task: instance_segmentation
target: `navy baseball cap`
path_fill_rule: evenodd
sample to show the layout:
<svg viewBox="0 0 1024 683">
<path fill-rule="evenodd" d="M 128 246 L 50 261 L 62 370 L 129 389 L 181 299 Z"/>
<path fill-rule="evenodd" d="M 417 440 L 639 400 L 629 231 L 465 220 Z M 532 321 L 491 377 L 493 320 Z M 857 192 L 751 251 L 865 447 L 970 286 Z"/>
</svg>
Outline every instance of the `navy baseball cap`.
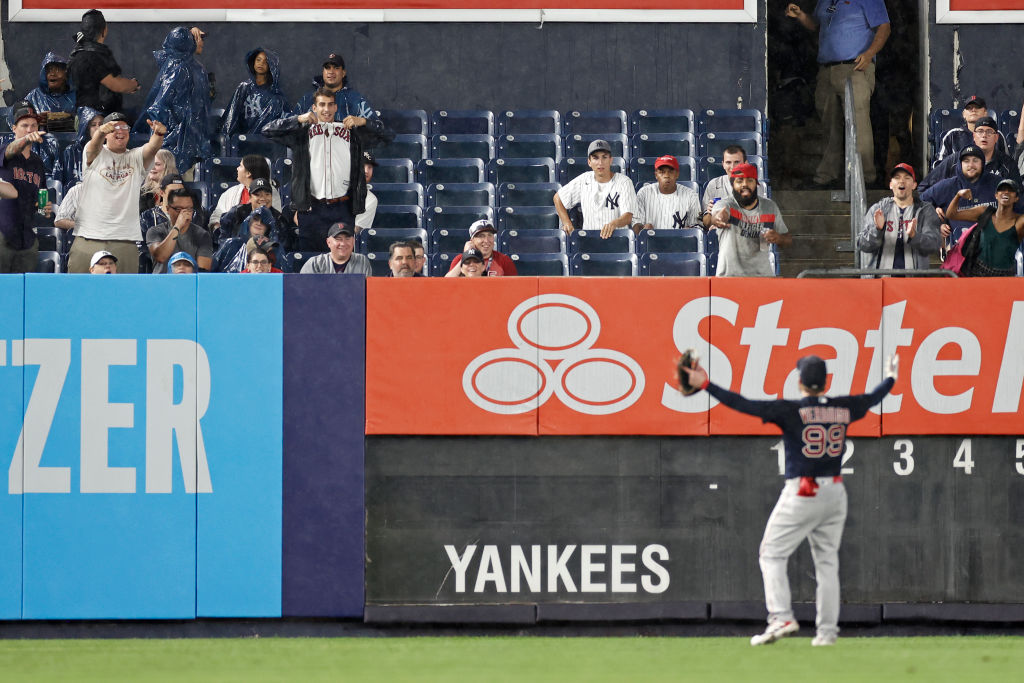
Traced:
<svg viewBox="0 0 1024 683">
<path fill-rule="evenodd" d="M 345 68 L 345 63 L 342 57 L 339 54 L 331 52 L 323 61 L 322 66 L 326 66 L 329 64 L 336 66 L 336 67 Z"/>
<path fill-rule="evenodd" d="M 797 368 L 799 371 L 800 382 L 803 386 L 812 391 L 822 391 L 824 388 L 827 374 L 825 361 L 815 355 L 811 355 L 801 358 L 797 363 Z"/>
<path fill-rule="evenodd" d="M 327 236 L 332 238 L 342 234 L 353 236 L 355 233 L 352 227 L 342 222 L 335 223 L 329 228 Z"/>
<path fill-rule="evenodd" d="M 474 260 L 483 263 L 483 258 L 481 254 L 478 250 L 474 248 L 470 248 L 463 252 L 462 257 L 462 262 L 468 262 Z"/>
<path fill-rule="evenodd" d="M 258 192 L 266 192 L 271 193 L 273 188 L 269 180 L 265 178 L 259 177 L 252 181 L 249 187 L 249 193 L 252 195 Z"/>
<path fill-rule="evenodd" d="M 977 145 L 969 145 L 961 149 L 959 155 L 960 161 L 969 156 L 974 156 L 981 159 L 984 164 L 985 158 L 985 154 Z"/>
<path fill-rule="evenodd" d="M 170 185 L 174 185 L 176 184 L 184 186 L 185 182 L 181 176 L 176 174 L 172 174 L 164 177 L 161 181 L 160 185 L 161 189 L 166 189 Z"/>
<path fill-rule="evenodd" d="M 124 113 L 118 112 L 112 112 L 106 116 L 103 120 L 103 124 L 110 122 L 124 122 L 129 123 L 129 119 Z"/>
<path fill-rule="evenodd" d="M 977 106 L 983 108 L 987 110 L 987 106 L 985 100 L 977 95 L 971 95 L 965 103 L 964 108 L 971 106 Z"/>
<path fill-rule="evenodd" d="M 985 116 L 978 119 L 975 123 L 975 129 L 982 126 L 990 128 L 994 130 L 999 130 L 996 122 L 991 116 Z"/>
<path fill-rule="evenodd" d="M 1018 183 L 1014 180 L 1010 178 L 1004 178 L 997 183 L 996 191 L 998 191 L 1004 187 L 1008 187 L 1012 191 L 1020 195 L 1020 187 Z"/>
</svg>

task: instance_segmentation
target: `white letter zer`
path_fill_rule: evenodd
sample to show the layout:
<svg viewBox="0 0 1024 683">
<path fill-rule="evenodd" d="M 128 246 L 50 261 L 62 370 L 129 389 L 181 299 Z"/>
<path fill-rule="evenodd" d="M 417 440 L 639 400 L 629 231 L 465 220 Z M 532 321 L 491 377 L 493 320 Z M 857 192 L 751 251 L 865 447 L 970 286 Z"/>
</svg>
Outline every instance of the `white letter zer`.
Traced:
<svg viewBox="0 0 1024 683">
<path fill-rule="evenodd" d="M 109 450 L 109 428 L 132 428 L 134 424 L 134 403 L 109 403 L 109 367 L 115 365 L 130 366 L 136 364 L 137 341 L 133 339 L 83 339 L 81 343 L 81 359 L 80 492 L 85 493 L 134 493 L 136 489 L 136 473 L 134 467 L 112 467 L 108 466 Z"/>
<path fill-rule="evenodd" d="M 12 366 L 39 365 L 39 371 L 26 408 L 23 423 L 9 471 L 9 493 L 71 493 L 70 467 L 41 467 L 40 464 L 47 439 L 70 365 L 71 346 L 70 339 L 25 339 L 12 341 Z"/>
</svg>

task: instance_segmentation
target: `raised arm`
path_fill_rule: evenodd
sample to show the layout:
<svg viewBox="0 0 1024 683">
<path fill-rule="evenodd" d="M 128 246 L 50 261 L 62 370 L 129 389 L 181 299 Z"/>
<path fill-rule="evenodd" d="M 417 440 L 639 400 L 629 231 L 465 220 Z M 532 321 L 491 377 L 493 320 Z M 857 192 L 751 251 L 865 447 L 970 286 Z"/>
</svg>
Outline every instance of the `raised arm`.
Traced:
<svg viewBox="0 0 1024 683">
<path fill-rule="evenodd" d="M 809 31 L 816 31 L 818 28 L 818 23 L 815 17 L 804 12 L 800 6 L 795 3 L 789 3 L 786 9 L 786 16 L 792 18 L 797 19 L 800 24 Z"/>
<path fill-rule="evenodd" d="M 964 221 L 977 221 L 980 217 L 989 207 L 986 205 L 981 205 L 960 211 L 958 204 L 961 197 L 968 200 L 972 198 L 972 194 L 971 190 L 966 188 L 957 192 L 953 197 L 945 213 L 946 219 L 951 221 L 955 220 Z"/>
<path fill-rule="evenodd" d="M 152 163 L 157 153 L 162 146 L 167 129 L 163 123 L 147 119 L 147 122 L 151 130 L 151 137 L 142 148 L 143 154 L 143 164 L 144 168 L 148 168 Z"/>
</svg>

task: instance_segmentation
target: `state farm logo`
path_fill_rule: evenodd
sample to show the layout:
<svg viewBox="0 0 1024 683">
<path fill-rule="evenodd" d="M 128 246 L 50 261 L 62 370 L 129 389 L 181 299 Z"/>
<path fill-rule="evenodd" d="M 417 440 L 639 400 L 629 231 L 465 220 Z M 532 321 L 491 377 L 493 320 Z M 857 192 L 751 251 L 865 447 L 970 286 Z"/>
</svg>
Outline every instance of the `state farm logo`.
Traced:
<svg viewBox="0 0 1024 683">
<path fill-rule="evenodd" d="M 508 334 L 515 348 L 496 349 L 477 356 L 463 372 L 463 389 L 470 401 L 483 410 L 508 415 L 528 412 L 542 406 L 554 393 L 566 407 L 585 414 L 604 415 L 619 412 L 631 406 L 643 393 L 645 381 L 641 367 L 634 359 L 618 351 L 593 347 L 600 333 L 600 320 L 595 310 L 583 300 L 563 294 L 545 294 L 522 301 L 511 313 L 508 320 Z"/>
</svg>

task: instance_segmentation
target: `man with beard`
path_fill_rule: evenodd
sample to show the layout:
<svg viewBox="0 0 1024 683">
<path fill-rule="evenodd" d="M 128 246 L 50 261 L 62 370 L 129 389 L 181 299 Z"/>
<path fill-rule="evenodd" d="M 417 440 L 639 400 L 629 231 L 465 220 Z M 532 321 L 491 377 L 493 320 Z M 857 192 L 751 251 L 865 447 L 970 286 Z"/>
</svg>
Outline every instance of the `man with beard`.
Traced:
<svg viewBox="0 0 1024 683">
<path fill-rule="evenodd" d="M 778 206 L 771 199 L 759 197 L 757 191 L 757 168 L 751 164 L 744 163 L 734 167 L 730 173 L 733 187 L 733 195 L 719 201 L 712 216 L 712 225 L 720 230 L 717 275 L 739 277 L 762 276 L 775 276 L 769 258 L 770 244 L 785 247 L 793 242 Z"/>
<path fill-rule="evenodd" d="M 390 245 L 389 250 L 390 253 L 389 258 L 390 277 L 421 277 L 423 276 L 415 271 L 415 256 L 413 248 L 409 243 L 403 242 L 395 242 Z"/>
<path fill-rule="evenodd" d="M 870 207 L 865 214 L 862 228 L 858 237 L 858 247 L 861 252 L 872 255 L 870 266 L 879 269 L 907 269 L 928 270 L 931 256 L 939 251 L 941 244 L 938 216 L 922 201 L 915 201 L 913 192 L 917 185 L 914 170 L 909 164 L 899 163 L 892 169 L 890 181 L 891 197 L 885 197 Z"/>
<path fill-rule="evenodd" d="M 961 232 L 973 223 L 965 221 L 946 221 L 945 210 L 952 199 L 961 189 L 970 189 L 972 194 L 969 200 L 961 199 L 961 208 L 965 210 L 981 205 L 995 206 L 995 189 L 999 179 L 996 175 L 983 173 L 985 154 L 976 144 L 962 148 L 959 154 L 960 164 L 956 168 L 956 175 L 938 182 L 920 194 L 920 199 L 933 205 L 936 213 L 942 223 L 941 230 L 943 237 L 951 237 L 954 244 L 959 240 Z"/>
<path fill-rule="evenodd" d="M 78 107 L 92 107 L 105 115 L 122 109 L 122 93 L 136 93 L 140 87 L 137 79 L 121 77 L 122 70 L 105 44 L 108 34 L 108 28 L 102 12 L 94 9 L 83 13 L 80 30 L 76 35 L 76 47 L 72 50 L 68 64 L 68 72 L 76 90 L 76 102 Z"/>
<path fill-rule="evenodd" d="M 318 90 L 328 91 L 335 99 L 337 106 L 333 120 L 344 123 L 347 128 L 364 126 L 369 119 L 377 119 L 375 111 L 362 94 L 348 87 L 348 80 L 344 59 L 338 54 L 333 52 L 327 56 L 322 64 L 322 75 L 313 78 L 313 89 L 302 97 L 297 103 L 293 113 L 300 115 L 313 109 Z"/>
<path fill-rule="evenodd" d="M 985 154 L 985 161 L 983 169 L 983 174 L 992 174 L 1000 178 L 1012 179 L 1019 184 L 1020 180 L 1019 170 L 1013 158 L 997 149 L 997 142 L 1000 138 L 996 121 L 990 117 L 986 116 L 976 120 L 974 132 L 974 144 Z M 941 180 L 954 177 L 957 172 L 957 167 L 960 161 L 955 154 L 947 157 L 926 176 L 919 184 L 919 191 L 924 191 Z"/>
</svg>

